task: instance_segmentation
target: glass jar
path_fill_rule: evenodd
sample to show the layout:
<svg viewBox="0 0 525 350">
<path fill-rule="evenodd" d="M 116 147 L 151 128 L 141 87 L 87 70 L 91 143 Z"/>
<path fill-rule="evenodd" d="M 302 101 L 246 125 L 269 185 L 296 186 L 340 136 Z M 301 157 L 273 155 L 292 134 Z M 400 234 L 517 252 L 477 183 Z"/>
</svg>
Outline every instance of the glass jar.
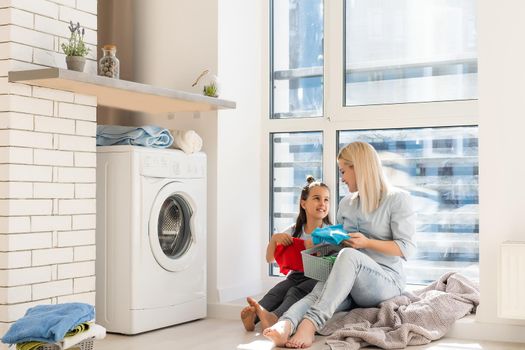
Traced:
<svg viewBox="0 0 525 350">
<path fill-rule="evenodd" d="M 104 45 L 102 49 L 103 53 L 103 57 L 99 61 L 99 75 L 108 77 L 113 78 L 119 78 L 119 61 L 116 55 L 116 45 Z"/>
</svg>

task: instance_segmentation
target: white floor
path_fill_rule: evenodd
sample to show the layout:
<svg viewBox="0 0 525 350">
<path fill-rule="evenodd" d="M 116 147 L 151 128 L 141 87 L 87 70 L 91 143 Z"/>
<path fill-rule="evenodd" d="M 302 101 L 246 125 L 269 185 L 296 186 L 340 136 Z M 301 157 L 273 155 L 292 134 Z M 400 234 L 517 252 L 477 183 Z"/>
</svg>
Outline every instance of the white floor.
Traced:
<svg viewBox="0 0 525 350">
<path fill-rule="evenodd" d="M 272 348 L 272 343 L 256 332 L 246 332 L 239 321 L 208 318 L 197 321 L 132 336 L 128 336 L 113 334 L 108 334 L 106 338 L 95 342 L 94 350 L 151 350 L 155 349 L 172 350 L 232 350 L 237 349 L 268 350 Z M 460 340 L 445 338 L 424 346 L 409 347 L 410 350 L 516 350 L 525 350 L 525 344 L 518 344 L 495 342 Z M 323 338 L 318 336 L 311 350 L 317 350 L 326 349 Z"/>
</svg>

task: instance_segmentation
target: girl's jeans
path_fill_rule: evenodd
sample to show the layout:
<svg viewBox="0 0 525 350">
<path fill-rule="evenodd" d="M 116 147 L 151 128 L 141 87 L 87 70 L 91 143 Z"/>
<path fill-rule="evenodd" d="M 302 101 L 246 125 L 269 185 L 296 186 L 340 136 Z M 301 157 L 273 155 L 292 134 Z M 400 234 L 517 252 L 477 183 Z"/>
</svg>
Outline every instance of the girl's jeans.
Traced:
<svg viewBox="0 0 525 350">
<path fill-rule="evenodd" d="M 353 248 L 344 248 L 340 252 L 326 282 L 318 282 L 312 292 L 297 302 L 288 309 L 279 320 L 288 320 L 291 324 L 292 335 L 303 318 L 310 320 L 315 326 L 317 330 L 321 329 L 336 311 L 349 310 L 353 301 L 360 307 L 369 307 L 376 306 L 383 301 L 401 294 L 404 286 L 399 286 L 399 282 L 371 258 L 365 254 Z"/>
</svg>

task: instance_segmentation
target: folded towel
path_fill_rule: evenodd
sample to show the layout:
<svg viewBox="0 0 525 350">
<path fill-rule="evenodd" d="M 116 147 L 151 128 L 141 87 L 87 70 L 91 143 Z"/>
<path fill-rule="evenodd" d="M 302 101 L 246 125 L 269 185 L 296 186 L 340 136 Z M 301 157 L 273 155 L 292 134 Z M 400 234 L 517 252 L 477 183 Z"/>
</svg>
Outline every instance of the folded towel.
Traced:
<svg viewBox="0 0 525 350">
<path fill-rule="evenodd" d="M 46 344 L 48 343 L 44 342 L 30 341 L 32 342 L 27 342 L 17 343 L 16 346 L 16 350 L 35 350 L 41 346 Z"/>
<path fill-rule="evenodd" d="M 173 148 L 177 148 L 182 150 L 186 153 L 189 154 L 197 152 L 201 150 L 203 144 L 202 139 L 194 130 L 170 130 L 173 136 L 174 140 L 173 144 Z"/>
<path fill-rule="evenodd" d="M 66 333 L 65 338 L 68 337 L 70 337 L 83 332 L 87 331 L 93 323 L 85 322 L 84 322 L 71 329 Z"/>
<path fill-rule="evenodd" d="M 62 349 L 67 349 L 77 344 L 86 339 L 94 337 L 96 339 L 103 339 L 106 334 L 106 329 L 99 325 L 94 323 L 90 323 L 90 327 L 86 331 L 70 336 L 66 336 L 61 343 L 62 345 Z"/>
<path fill-rule="evenodd" d="M 40 305 L 28 309 L 25 315 L 12 324 L 8 331 L 2 338 L 2 343 L 12 344 L 31 341 L 56 342 L 62 340 L 67 332 L 81 323 L 94 319 L 95 315 L 94 306 L 82 303 L 64 303 L 66 304 Z"/>
<path fill-rule="evenodd" d="M 139 127 L 133 127 L 113 125 L 98 125 L 96 141 L 97 146 L 118 145 L 134 145 L 157 148 L 166 148 L 172 145 L 173 141 L 173 137 L 167 129 L 152 125 L 148 125 Z"/>
<path fill-rule="evenodd" d="M 333 225 L 320 228 L 316 228 L 312 233 L 312 240 L 314 244 L 325 243 L 331 244 L 338 245 L 344 240 L 349 239 L 348 233 L 343 229 L 343 224 Z"/>
</svg>

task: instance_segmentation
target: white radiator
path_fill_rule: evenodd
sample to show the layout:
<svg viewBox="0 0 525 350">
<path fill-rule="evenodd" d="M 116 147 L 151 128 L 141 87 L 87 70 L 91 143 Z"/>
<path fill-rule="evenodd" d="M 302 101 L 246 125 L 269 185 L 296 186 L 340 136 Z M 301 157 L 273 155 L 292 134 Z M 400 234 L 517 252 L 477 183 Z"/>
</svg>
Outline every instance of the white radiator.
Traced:
<svg viewBox="0 0 525 350">
<path fill-rule="evenodd" d="M 498 316 L 502 318 L 517 319 L 525 319 L 525 242 L 505 242 L 501 244 L 500 259 L 500 276 L 498 292 Z"/>
</svg>

